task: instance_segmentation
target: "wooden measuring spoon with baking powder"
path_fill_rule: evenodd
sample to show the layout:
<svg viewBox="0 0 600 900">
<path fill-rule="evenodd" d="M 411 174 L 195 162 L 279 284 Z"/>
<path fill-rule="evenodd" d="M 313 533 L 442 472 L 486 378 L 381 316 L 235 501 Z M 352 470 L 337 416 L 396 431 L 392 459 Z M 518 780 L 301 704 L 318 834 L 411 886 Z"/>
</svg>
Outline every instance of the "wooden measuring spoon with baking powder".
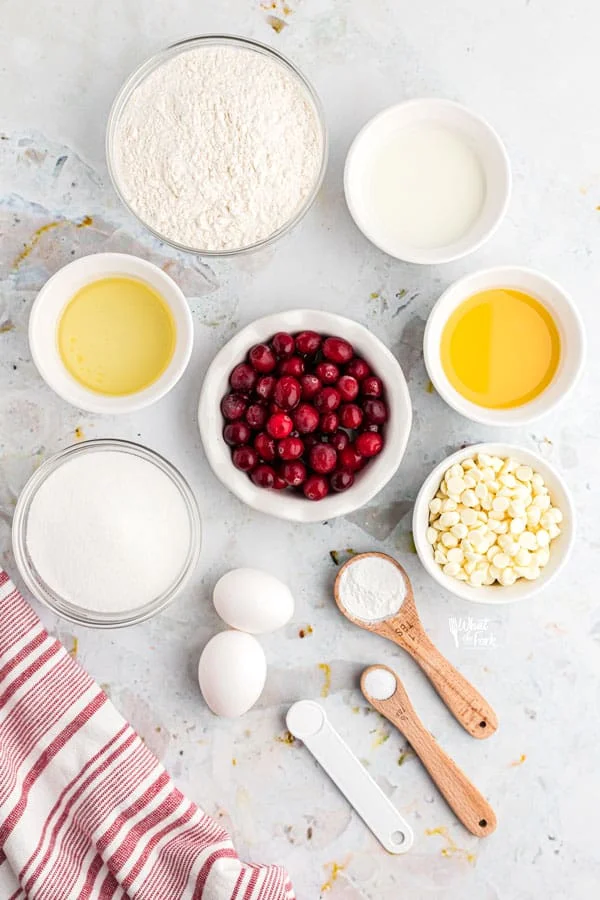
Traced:
<svg viewBox="0 0 600 900">
<path fill-rule="evenodd" d="M 361 677 L 361 690 L 368 702 L 403 734 L 429 773 L 432 779 L 459 820 L 476 837 L 486 837 L 496 829 L 496 816 L 488 802 L 435 740 L 418 717 L 398 676 L 389 667 L 378 665 L 365 669 Z"/>
<path fill-rule="evenodd" d="M 481 739 L 489 737 L 496 731 L 498 722 L 494 710 L 466 678 L 459 673 L 434 645 L 423 628 L 416 609 L 411 583 L 403 567 L 394 559 L 386 554 L 374 552 L 358 555 L 345 562 L 335 579 L 334 592 L 336 604 L 344 616 L 359 627 L 375 633 L 392 641 L 409 653 L 422 669 L 445 704 L 465 730 L 474 737 Z M 404 580 L 405 594 L 396 612 L 382 619 L 363 619 L 352 613 L 344 604 L 344 585 L 348 589 L 353 567 L 370 558 L 379 558 L 396 567 Z"/>
</svg>

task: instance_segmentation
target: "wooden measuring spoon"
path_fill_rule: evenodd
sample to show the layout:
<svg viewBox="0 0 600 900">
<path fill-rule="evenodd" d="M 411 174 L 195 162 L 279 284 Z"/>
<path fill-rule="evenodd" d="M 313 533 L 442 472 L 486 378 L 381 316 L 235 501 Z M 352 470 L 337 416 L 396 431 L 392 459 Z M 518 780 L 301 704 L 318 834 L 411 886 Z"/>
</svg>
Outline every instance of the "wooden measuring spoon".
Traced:
<svg viewBox="0 0 600 900">
<path fill-rule="evenodd" d="M 364 670 L 361 677 L 361 690 L 367 701 L 402 733 L 420 759 L 448 804 L 465 827 L 477 837 L 485 837 L 495 830 L 497 822 L 494 811 L 486 800 L 455 763 L 445 752 L 426 729 L 416 713 L 400 680 L 394 671 L 386 666 L 376 665 Z M 395 687 L 389 678 L 392 694 L 386 699 L 376 699 L 367 688 L 369 674 L 378 670 L 393 676 Z"/>
<path fill-rule="evenodd" d="M 445 704 L 465 730 L 474 737 L 481 739 L 489 737 L 496 731 L 498 723 L 494 710 L 466 678 L 459 673 L 434 645 L 426 633 L 418 616 L 411 583 L 403 567 L 392 557 L 382 553 L 372 552 L 357 555 L 346 562 L 339 571 L 334 584 L 334 595 L 337 606 L 347 619 L 362 628 L 375 633 L 392 641 L 409 653 L 422 669 Z M 350 567 L 369 557 L 378 557 L 394 565 L 400 572 L 405 582 L 406 594 L 400 609 L 394 615 L 382 620 L 364 620 L 356 617 L 345 608 L 342 599 L 344 577 Z"/>
</svg>

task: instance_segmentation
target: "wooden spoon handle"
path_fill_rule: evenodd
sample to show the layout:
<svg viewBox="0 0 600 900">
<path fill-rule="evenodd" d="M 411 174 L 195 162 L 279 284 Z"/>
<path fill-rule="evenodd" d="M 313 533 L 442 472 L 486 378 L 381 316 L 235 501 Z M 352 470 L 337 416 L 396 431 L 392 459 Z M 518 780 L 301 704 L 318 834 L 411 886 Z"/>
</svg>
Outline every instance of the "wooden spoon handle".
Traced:
<svg viewBox="0 0 600 900">
<path fill-rule="evenodd" d="M 403 734 L 418 756 L 446 801 L 463 825 L 473 834 L 478 837 L 485 837 L 495 830 L 497 822 L 495 814 L 489 803 L 455 763 L 445 752 L 426 729 L 413 708 L 401 682 L 395 674 L 397 687 L 393 696 L 384 701 L 376 700 L 365 690 L 365 676 L 371 669 L 367 669 L 363 674 L 361 684 L 366 699 Z"/>
<path fill-rule="evenodd" d="M 420 666 L 445 704 L 465 730 L 475 738 L 482 739 L 489 737 L 497 730 L 498 720 L 494 710 L 476 689 L 440 652 L 423 630 L 414 641 L 403 641 L 403 646 Z"/>
</svg>

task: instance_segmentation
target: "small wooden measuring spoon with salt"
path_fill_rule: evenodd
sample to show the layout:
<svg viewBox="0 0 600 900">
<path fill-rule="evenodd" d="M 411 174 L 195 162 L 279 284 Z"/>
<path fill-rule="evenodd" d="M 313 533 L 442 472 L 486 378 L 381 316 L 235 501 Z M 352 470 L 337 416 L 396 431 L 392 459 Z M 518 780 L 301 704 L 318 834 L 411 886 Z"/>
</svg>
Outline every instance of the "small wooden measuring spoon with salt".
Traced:
<svg viewBox="0 0 600 900">
<path fill-rule="evenodd" d="M 429 733 L 417 715 L 398 676 L 388 667 L 379 665 L 366 668 L 361 677 L 361 689 L 365 697 L 377 711 L 397 727 L 410 744 L 451 808 L 462 823 L 470 832 L 478 837 L 485 837 L 496 829 L 496 816 L 490 805 L 478 790 Z"/>
<path fill-rule="evenodd" d="M 387 554 L 372 552 L 357 555 L 346 562 L 337 575 L 334 587 L 336 605 L 347 619 L 360 627 L 389 639 L 408 652 L 422 669 L 445 704 L 465 730 L 474 737 L 481 739 L 489 737 L 496 731 L 498 722 L 494 710 L 470 683 L 451 664 L 438 650 L 425 632 L 417 612 L 411 583 L 403 567 Z M 386 571 L 374 560 L 383 561 L 395 568 L 391 579 Z M 368 597 L 368 607 L 356 600 L 358 590 Z M 359 581 L 358 572 L 363 576 Z M 357 571 L 356 566 L 364 567 Z"/>
</svg>

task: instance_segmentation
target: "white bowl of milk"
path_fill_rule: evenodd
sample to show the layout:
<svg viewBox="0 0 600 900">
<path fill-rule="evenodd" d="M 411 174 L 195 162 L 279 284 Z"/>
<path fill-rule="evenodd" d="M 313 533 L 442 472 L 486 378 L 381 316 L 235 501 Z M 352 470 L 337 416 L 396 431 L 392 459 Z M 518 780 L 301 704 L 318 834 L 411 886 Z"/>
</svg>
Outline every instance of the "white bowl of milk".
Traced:
<svg viewBox="0 0 600 900">
<path fill-rule="evenodd" d="M 461 105 L 448 100 L 431 98 L 412 100 L 384 109 L 364 126 L 350 147 L 345 166 L 344 185 L 347 204 L 357 226 L 372 243 L 395 258 L 419 264 L 435 264 L 458 259 L 477 249 L 493 234 L 503 217 L 510 197 L 511 175 L 507 153 L 498 135 L 487 122 Z"/>
</svg>

